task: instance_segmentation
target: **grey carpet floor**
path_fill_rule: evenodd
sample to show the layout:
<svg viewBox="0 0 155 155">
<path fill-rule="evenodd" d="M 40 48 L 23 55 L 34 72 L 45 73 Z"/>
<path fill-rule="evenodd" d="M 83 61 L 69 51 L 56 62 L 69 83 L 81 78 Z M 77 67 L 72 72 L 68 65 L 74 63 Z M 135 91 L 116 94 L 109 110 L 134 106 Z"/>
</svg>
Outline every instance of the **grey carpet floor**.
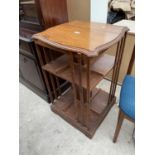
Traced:
<svg viewBox="0 0 155 155">
<path fill-rule="evenodd" d="M 118 113 L 118 106 L 114 105 L 110 112 L 100 126 L 94 136 L 91 140 L 89 139 L 83 134 L 66 122 L 61 118 L 50 110 L 50 105 L 31 91 L 24 86 L 25 85 L 20 84 L 20 89 L 19 87 L 20 95 L 19 93 L 20 98 L 19 109 L 20 107 L 19 129 L 20 135 L 19 144 L 20 150 L 19 148 L 20 155 L 134 155 L 135 153 L 134 140 L 133 142 L 132 135 L 134 125 L 128 121 L 124 121 L 117 143 L 114 144 L 112 141 L 116 125 Z M 109 87 L 109 82 L 104 80 L 97 86 L 103 88 L 108 91 Z M 116 96 L 119 96 L 120 87 L 117 87 Z"/>
</svg>

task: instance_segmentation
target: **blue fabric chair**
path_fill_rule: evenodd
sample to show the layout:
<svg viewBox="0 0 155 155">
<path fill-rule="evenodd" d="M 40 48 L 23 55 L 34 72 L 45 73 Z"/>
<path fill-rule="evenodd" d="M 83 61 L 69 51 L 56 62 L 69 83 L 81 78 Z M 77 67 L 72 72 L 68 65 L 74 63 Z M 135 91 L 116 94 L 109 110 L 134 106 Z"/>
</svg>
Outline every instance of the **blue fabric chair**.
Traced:
<svg viewBox="0 0 155 155">
<path fill-rule="evenodd" d="M 135 47 L 134 47 L 131 59 L 129 65 L 128 69 L 127 74 L 124 79 L 122 85 L 120 95 L 119 110 L 120 108 L 119 113 L 118 120 L 114 136 L 113 141 L 114 142 L 116 142 L 124 119 L 128 119 L 130 121 L 135 122 L 135 77 L 134 77 L 128 74 L 132 73 L 131 72 L 134 61 L 135 55 Z"/>
<path fill-rule="evenodd" d="M 120 98 L 119 107 L 122 111 L 125 114 L 132 119 L 135 120 L 135 77 L 131 76 L 132 75 L 127 75 L 124 80 L 123 83 L 121 90 Z"/>
</svg>

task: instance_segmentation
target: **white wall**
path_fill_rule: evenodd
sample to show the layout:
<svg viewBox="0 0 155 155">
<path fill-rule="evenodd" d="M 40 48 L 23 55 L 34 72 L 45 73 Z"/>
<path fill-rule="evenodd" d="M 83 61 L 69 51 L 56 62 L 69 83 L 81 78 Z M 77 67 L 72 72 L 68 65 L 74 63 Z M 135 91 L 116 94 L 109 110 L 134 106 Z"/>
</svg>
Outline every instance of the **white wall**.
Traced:
<svg viewBox="0 0 155 155">
<path fill-rule="evenodd" d="M 91 2 L 91 9 L 90 14 L 91 18 L 90 16 L 91 21 L 95 22 L 106 23 L 107 19 L 108 5 L 108 0 L 90 0 Z"/>
<path fill-rule="evenodd" d="M 68 12 L 69 21 L 76 20 L 81 20 L 90 21 L 90 0 L 67 0 L 67 4 Z"/>
<path fill-rule="evenodd" d="M 69 21 L 75 20 L 79 20 L 92 21 L 97 22 L 106 23 L 107 19 L 108 4 L 108 0 L 67 0 L 67 4 L 68 10 Z"/>
</svg>

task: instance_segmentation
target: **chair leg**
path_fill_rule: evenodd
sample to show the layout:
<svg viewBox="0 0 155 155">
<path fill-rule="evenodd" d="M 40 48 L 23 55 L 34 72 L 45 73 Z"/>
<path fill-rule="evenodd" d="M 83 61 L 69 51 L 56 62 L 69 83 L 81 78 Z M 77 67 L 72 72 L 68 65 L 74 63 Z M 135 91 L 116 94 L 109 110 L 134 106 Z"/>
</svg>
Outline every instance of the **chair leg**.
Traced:
<svg viewBox="0 0 155 155">
<path fill-rule="evenodd" d="M 124 116 L 123 111 L 122 113 L 120 109 L 119 111 L 118 120 L 115 132 L 113 140 L 114 144 L 117 140 L 117 136 L 118 137 L 122 124 L 124 119 Z"/>
</svg>

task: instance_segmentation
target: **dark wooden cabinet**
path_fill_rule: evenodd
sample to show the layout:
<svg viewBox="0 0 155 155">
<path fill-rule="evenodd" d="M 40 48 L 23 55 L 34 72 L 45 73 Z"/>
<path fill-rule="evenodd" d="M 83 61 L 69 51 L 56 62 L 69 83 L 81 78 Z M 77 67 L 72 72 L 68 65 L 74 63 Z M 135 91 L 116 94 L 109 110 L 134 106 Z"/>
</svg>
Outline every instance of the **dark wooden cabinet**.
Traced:
<svg viewBox="0 0 155 155">
<path fill-rule="evenodd" d="M 68 21 L 66 0 L 20 0 L 19 3 L 19 56 L 19 70 L 20 82 L 27 86 L 27 87 L 47 101 L 50 102 L 49 96 L 49 92 L 47 91 L 47 87 L 44 80 L 43 75 L 37 55 L 34 43 L 31 38 L 33 34 L 40 32 L 49 27 L 57 25 Z M 68 88 L 67 87 L 65 80 L 59 79 L 59 81 L 62 87 L 61 87 L 63 91 Z M 52 57 L 56 57 L 55 58 L 59 56 L 55 55 Z M 52 89 L 51 92 L 53 91 Z"/>
<path fill-rule="evenodd" d="M 38 87 L 40 90 L 45 91 L 45 87 L 41 78 L 41 74 L 37 64 L 36 60 L 33 59 L 26 56 L 22 54 L 20 54 L 19 56 L 20 62 L 19 60 L 20 66 L 20 68 L 23 78 L 29 82 L 36 87 Z"/>
<path fill-rule="evenodd" d="M 46 89 L 46 86 L 44 82 L 40 67 L 39 67 L 38 63 L 39 63 L 36 57 L 34 44 L 31 40 L 27 38 L 27 40 L 24 38 L 20 37 L 19 42 L 19 69 L 20 73 L 19 74 L 20 78 L 20 82 L 27 86 L 29 88 L 37 94 L 47 101 L 49 101 L 48 93 Z"/>
</svg>

